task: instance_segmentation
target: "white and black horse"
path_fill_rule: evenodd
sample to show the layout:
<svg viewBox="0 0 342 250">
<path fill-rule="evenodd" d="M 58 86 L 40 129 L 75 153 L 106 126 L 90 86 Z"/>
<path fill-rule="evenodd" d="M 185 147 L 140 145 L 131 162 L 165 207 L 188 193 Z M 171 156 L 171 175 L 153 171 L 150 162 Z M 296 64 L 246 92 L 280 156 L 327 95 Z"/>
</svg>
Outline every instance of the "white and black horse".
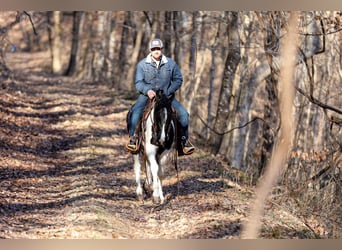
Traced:
<svg viewBox="0 0 342 250">
<path fill-rule="evenodd" d="M 177 171 L 177 157 L 176 126 L 177 122 L 171 106 L 172 99 L 170 99 L 160 90 L 158 90 L 155 97 L 147 104 L 140 126 L 141 139 L 141 144 L 138 153 L 133 154 L 134 164 L 134 169 L 137 186 L 136 193 L 139 200 L 143 200 L 144 196 L 143 191 L 146 186 L 141 184 L 141 163 L 145 166 L 146 174 L 146 180 L 145 184 L 153 191 L 152 196 L 153 203 L 159 203 L 163 204 L 165 200 L 162 187 L 162 181 L 164 174 L 164 167 L 170 162 L 174 163 Z M 140 162 L 140 156 L 142 159 Z"/>
</svg>

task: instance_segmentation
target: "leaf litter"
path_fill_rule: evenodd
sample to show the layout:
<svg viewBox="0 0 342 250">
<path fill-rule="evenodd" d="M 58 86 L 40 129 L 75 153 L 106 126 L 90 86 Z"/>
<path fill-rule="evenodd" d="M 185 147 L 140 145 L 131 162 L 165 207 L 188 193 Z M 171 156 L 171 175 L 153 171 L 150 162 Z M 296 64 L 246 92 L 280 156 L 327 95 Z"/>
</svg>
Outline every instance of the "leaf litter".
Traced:
<svg viewBox="0 0 342 250">
<path fill-rule="evenodd" d="M 148 197 L 143 203 L 137 201 L 135 195 L 135 179 L 133 173 L 133 162 L 129 154 L 124 151 L 124 144 L 127 140 L 125 116 L 133 100 L 124 99 L 125 94 L 111 90 L 105 85 L 76 81 L 61 77 L 48 78 L 44 76 L 32 75 L 21 81 L 17 80 L 2 90 L 0 105 L 0 238 L 15 239 L 68 239 L 72 238 L 99 239 L 113 238 L 118 239 L 151 239 L 155 238 L 178 239 L 239 238 L 243 223 L 246 219 L 253 194 L 253 188 L 247 187 L 232 178 L 222 175 L 224 170 L 222 164 L 218 164 L 213 156 L 199 149 L 193 155 L 179 158 L 179 183 L 174 169 L 170 168 L 163 183 L 167 200 L 165 205 L 159 206 L 153 205 Z M 261 237 L 266 238 L 293 238 L 310 237 L 304 225 L 292 215 L 286 216 L 285 211 L 280 218 L 276 212 L 279 208 L 269 207 L 266 212 Z"/>
</svg>

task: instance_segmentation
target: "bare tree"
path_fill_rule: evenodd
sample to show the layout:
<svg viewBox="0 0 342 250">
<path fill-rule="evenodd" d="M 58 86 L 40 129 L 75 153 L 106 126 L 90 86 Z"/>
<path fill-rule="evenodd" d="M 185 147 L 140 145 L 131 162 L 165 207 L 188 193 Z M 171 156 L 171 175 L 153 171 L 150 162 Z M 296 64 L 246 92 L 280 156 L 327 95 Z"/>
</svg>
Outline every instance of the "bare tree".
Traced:
<svg viewBox="0 0 342 250">
<path fill-rule="evenodd" d="M 107 64 L 107 56 L 109 48 L 110 37 L 111 19 L 111 12 L 107 11 L 100 11 L 96 14 L 97 19 L 95 23 L 96 27 L 94 27 L 93 38 L 93 43 L 92 52 L 93 56 L 92 61 L 92 74 L 95 81 L 106 80 Z"/>
<path fill-rule="evenodd" d="M 224 132 L 227 127 L 227 121 L 229 117 L 230 112 L 229 108 L 232 95 L 233 84 L 235 77 L 235 73 L 239 64 L 241 58 L 240 49 L 239 35 L 238 30 L 238 12 L 229 12 L 228 17 L 228 32 L 229 36 L 228 45 L 229 50 L 226 58 L 224 70 L 218 104 L 216 115 L 214 122 L 214 131 Z M 212 133 L 210 137 L 210 144 L 212 147 L 212 153 L 218 153 L 223 139 L 223 134 Z"/>
<path fill-rule="evenodd" d="M 279 85 L 280 99 L 279 104 L 282 116 L 279 136 L 277 141 L 277 145 L 272 155 L 263 182 L 257 187 L 257 195 L 253 203 L 249 219 L 245 226 L 242 236 L 244 238 L 257 238 L 261 226 L 260 219 L 263 213 L 263 207 L 272 187 L 276 182 L 279 174 L 285 163 L 290 149 L 293 132 L 294 115 L 292 114 L 293 102 L 295 94 L 294 83 L 296 50 L 297 36 L 296 31 L 298 15 L 297 13 L 293 13 L 289 22 L 289 32 L 286 37 L 284 43 L 284 47 L 282 47 L 280 80 Z"/>
<path fill-rule="evenodd" d="M 0 76 L 8 77 L 10 70 L 7 65 L 6 62 L 5 58 L 6 50 L 8 50 L 8 47 L 11 46 L 13 51 L 16 51 L 16 47 L 15 44 L 12 44 L 8 37 L 8 33 L 16 24 L 21 23 L 22 17 L 24 16 L 28 17 L 29 21 L 30 21 L 33 33 L 36 37 L 37 33 L 37 32 L 33 21 L 30 13 L 26 11 L 21 12 L 17 11 L 19 12 L 13 12 L 13 20 L 7 20 L 6 24 L 4 26 L 0 25 L 0 41 L 2 45 L 0 49 Z M 9 16 L 12 16 L 12 13 L 9 13 Z"/>
<path fill-rule="evenodd" d="M 81 25 L 84 21 L 83 22 L 80 20 L 84 19 L 84 12 L 74 11 L 73 14 L 73 19 L 72 38 L 72 44 L 71 53 L 70 57 L 69 64 L 66 71 L 66 75 L 71 76 L 73 76 L 76 72 L 77 66 L 80 62 L 78 57 L 79 49 L 80 38 L 79 34 L 81 29 L 82 29 Z"/>
<path fill-rule="evenodd" d="M 51 55 L 52 61 L 51 59 L 52 64 L 51 68 L 53 74 L 62 74 L 63 68 L 61 54 L 63 44 L 62 43 L 62 38 L 61 36 L 63 31 L 62 30 L 61 21 L 62 15 L 63 15 L 61 11 L 52 11 L 54 12 L 50 12 L 49 18 L 50 24 L 49 34 L 50 38 L 51 48 Z"/>
<path fill-rule="evenodd" d="M 202 13 L 199 11 L 195 11 L 192 16 L 193 30 L 191 36 L 189 63 L 189 73 L 188 77 L 185 77 L 185 82 L 183 86 L 183 94 L 185 97 L 183 101 L 185 107 L 191 114 L 191 108 L 194 101 L 196 95 L 197 95 L 200 84 L 201 76 L 204 71 L 206 65 L 208 54 L 206 50 L 203 46 L 203 42 L 201 38 L 201 35 L 204 28 L 204 25 L 202 21 Z"/>
<path fill-rule="evenodd" d="M 141 13 L 135 13 L 134 18 L 135 19 L 136 35 L 134 42 L 134 45 L 132 53 L 128 61 L 129 61 L 129 67 L 126 81 L 126 85 L 129 86 L 129 90 L 134 90 L 134 85 L 135 67 L 138 62 L 140 49 L 141 49 L 141 45 L 143 40 L 144 31 L 145 33 L 146 20 L 145 16 L 141 15 Z"/>
</svg>

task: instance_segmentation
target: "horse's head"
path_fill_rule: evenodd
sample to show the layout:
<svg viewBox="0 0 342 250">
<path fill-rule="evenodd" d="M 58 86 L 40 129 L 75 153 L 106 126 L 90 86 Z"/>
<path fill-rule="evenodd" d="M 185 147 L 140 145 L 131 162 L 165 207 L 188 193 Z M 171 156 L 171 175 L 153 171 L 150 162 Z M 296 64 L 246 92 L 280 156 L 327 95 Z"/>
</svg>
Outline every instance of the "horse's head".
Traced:
<svg viewBox="0 0 342 250">
<path fill-rule="evenodd" d="M 172 99 L 168 98 L 163 92 L 163 90 L 157 90 L 156 92 L 154 110 L 153 109 L 154 114 L 153 135 L 151 141 L 151 143 L 155 145 L 164 147 L 170 144 L 170 140 L 172 139 L 173 135 L 174 134 L 170 134 L 172 129 L 171 122 L 172 124 L 172 109 L 171 107 Z"/>
</svg>

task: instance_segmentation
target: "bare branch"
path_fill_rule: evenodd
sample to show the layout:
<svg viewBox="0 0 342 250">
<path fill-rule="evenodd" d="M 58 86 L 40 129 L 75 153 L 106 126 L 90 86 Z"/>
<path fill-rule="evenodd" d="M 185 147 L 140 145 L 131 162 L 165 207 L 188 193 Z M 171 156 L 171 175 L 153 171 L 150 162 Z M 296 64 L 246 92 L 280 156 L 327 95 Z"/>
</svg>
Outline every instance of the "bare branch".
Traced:
<svg viewBox="0 0 342 250">
<path fill-rule="evenodd" d="M 25 12 L 17 12 L 15 20 L 10 23 L 5 27 L 0 27 L 0 33 L 2 34 L 6 34 L 8 30 L 9 30 L 14 26 L 21 21 L 21 16 L 24 14 L 28 16 L 30 20 L 35 35 L 38 35 L 35 29 L 31 16 L 28 12 L 24 11 Z"/>
<path fill-rule="evenodd" d="M 342 110 L 341 110 L 337 108 L 323 103 L 317 99 L 312 96 L 314 95 L 306 93 L 305 91 L 298 87 L 295 87 L 298 92 L 304 96 L 311 102 L 323 108 L 323 109 L 327 109 L 335 112 L 339 114 L 342 114 Z"/>
<path fill-rule="evenodd" d="M 339 114 L 342 114 L 342 110 L 341 110 L 337 108 L 323 103 L 319 100 L 315 98 L 313 94 L 314 90 L 314 79 L 313 77 L 315 72 L 314 71 L 314 65 L 315 64 L 311 63 L 311 71 L 310 73 L 310 68 L 307 61 L 308 60 L 305 56 L 304 51 L 299 48 L 299 52 L 300 52 L 303 58 L 303 61 L 305 65 L 308 77 L 309 77 L 309 93 L 307 93 L 302 89 L 296 86 L 295 87 L 298 92 L 304 96 L 311 102 L 315 104 L 324 109 L 325 114 L 327 109 L 335 112 Z M 325 52 L 325 36 L 326 34 L 322 19 L 321 18 L 320 23 L 322 30 L 322 34 L 318 34 L 323 36 L 323 45 L 321 50 L 316 52 L 315 55 L 321 53 Z M 337 124 L 342 124 L 341 119 L 337 118 L 338 117 L 330 116 L 332 117 L 328 117 L 331 122 Z M 313 56 L 311 59 L 313 60 Z"/>
<path fill-rule="evenodd" d="M 31 24 L 35 35 L 39 35 L 38 34 L 36 31 L 34 24 L 32 20 L 32 18 L 30 14 L 28 12 L 24 11 L 24 15 L 25 13 L 29 18 Z"/>
<path fill-rule="evenodd" d="M 245 127 L 249 124 L 257 120 L 261 120 L 262 121 L 266 124 L 268 123 L 263 119 L 259 117 L 255 117 L 251 120 L 240 126 L 238 126 L 223 132 L 220 132 L 216 130 L 212 127 L 207 124 L 200 115 L 196 114 L 197 116 L 204 125 L 214 133 L 221 136 L 229 133 L 237 129 L 240 129 Z M 270 128 L 275 134 L 275 131 L 270 127 Z"/>
<path fill-rule="evenodd" d="M 151 28 L 153 25 L 153 24 L 149 16 L 147 11 L 143 11 L 144 14 Z"/>
</svg>

